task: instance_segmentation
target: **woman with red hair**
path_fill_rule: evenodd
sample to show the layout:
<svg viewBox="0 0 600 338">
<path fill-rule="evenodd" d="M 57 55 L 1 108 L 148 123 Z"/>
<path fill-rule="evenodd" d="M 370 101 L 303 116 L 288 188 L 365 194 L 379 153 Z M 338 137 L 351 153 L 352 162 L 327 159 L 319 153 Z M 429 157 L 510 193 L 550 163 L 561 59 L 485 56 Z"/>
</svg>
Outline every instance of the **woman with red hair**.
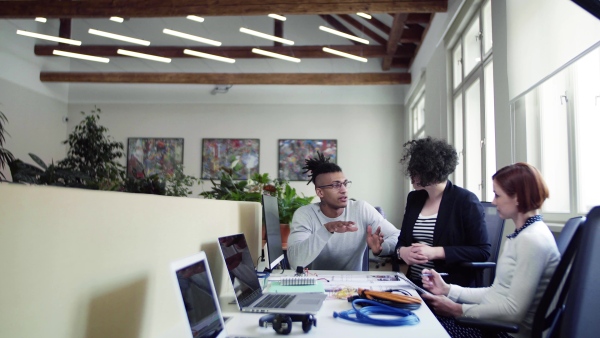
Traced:
<svg viewBox="0 0 600 338">
<path fill-rule="evenodd" d="M 526 163 L 517 163 L 502 168 L 492 176 L 495 196 L 492 203 L 496 206 L 499 216 L 505 219 L 512 219 L 515 225 L 515 230 L 506 240 L 502 254 L 497 263 L 496 277 L 491 287 L 483 288 L 466 288 L 445 283 L 435 270 L 423 269 L 423 286 L 435 295 L 422 295 L 438 315 L 451 318 L 438 317 L 451 336 L 477 336 L 479 330 L 458 326 L 452 317 L 466 316 L 476 318 L 500 320 L 520 324 L 520 331 L 514 336 L 521 337 L 530 337 L 534 314 L 539 302 L 560 259 L 560 255 L 553 236 L 538 211 L 549 196 L 548 188 L 537 169 Z"/>
</svg>

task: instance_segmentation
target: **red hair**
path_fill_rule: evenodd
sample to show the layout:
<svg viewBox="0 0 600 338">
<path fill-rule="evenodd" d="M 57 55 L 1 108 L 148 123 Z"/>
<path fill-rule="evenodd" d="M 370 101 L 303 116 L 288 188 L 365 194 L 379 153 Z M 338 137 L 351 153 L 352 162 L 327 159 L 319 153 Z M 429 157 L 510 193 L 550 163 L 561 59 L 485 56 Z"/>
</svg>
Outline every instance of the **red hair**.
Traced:
<svg viewBox="0 0 600 338">
<path fill-rule="evenodd" d="M 492 178 L 509 197 L 517 197 L 518 204 L 517 208 L 519 212 L 524 213 L 532 210 L 536 210 L 541 208 L 544 202 L 549 196 L 548 187 L 537 169 L 531 165 L 523 162 L 519 162 L 502 168 L 495 173 Z"/>
</svg>

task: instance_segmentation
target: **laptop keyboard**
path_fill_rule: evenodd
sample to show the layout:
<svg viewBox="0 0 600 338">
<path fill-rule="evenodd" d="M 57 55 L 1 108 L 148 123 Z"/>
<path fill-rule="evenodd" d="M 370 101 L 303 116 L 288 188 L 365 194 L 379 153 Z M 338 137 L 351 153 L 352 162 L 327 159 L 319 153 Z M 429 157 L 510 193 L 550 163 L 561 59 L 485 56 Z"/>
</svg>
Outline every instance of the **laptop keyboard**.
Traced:
<svg viewBox="0 0 600 338">
<path fill-rule="evenodd" d="M 274 308 L 285 308 L 297 296 L 293 295 L 268 295 L 253 307 Z"/>
</svg>

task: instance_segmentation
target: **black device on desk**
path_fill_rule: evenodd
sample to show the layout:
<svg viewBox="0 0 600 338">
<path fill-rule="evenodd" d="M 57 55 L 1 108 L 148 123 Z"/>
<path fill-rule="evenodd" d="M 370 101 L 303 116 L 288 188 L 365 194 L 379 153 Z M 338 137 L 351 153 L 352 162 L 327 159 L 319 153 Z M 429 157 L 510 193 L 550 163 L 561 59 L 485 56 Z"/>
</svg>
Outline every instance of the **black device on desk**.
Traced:
<svg viewBox="0 0 600 338">
<path fill-rule="evenodd" d="M 292 329 L 292 322 L 302 322 L 302 328 L 304 333 L 307 333 L 311 330 L 312 326 L 316 326 L 317 322 L 315 317 L 310 314 L 297 315 L 291 314 L 268 314 L 270 315 L 262 316 L 259 320 L 259 326 L 264 327 L 272 326 L 275 331 L 279 334 L 284 334 L 286 335 L 290 333 Z"/>
</svg>

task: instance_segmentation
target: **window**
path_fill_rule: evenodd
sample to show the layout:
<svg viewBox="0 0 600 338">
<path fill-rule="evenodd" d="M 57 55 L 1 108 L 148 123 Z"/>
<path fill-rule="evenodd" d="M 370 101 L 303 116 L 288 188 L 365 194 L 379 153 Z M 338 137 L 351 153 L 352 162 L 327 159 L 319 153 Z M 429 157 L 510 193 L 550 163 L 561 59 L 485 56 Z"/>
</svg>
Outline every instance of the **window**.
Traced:
<svg viewBox="0 0 600 338">
<path fill-rule="evenodd" d="M 452 141 L 459 155 L 459 164 L 454 174 L 454 180 L 457 185 L 462 186 L 476 194 L 483 201 L 492 201 L 493 195 L 491 176 L 496 172 L 495 139 L 495 126 L 493 92 L 493 70 L 491 24 L 491 4 L 488 0 L 475 13 L 465 27 L 456 42 L 451 48 L 449 54 L 452 60 L 453 105 L 452 130 L 453 137 Z"/>
<path fill-rule="evenodd" d="M 415 92 L 416 93 L 410 100 L 411 104 L 409 105 L 410 109 L 410 113 L 411 125 L 410 129 L 411 140 L 425 137 L 425 93 L 424 86 L 422 83 Z"/>
<path fill-rule="evenodd" d="M 600 140 L 598 129 L 600 122 L 600 46 L 583 56 L 511 103 L 511 110 L 514 116 L 513 130 L 516 160 L 529 162 L 540 170 L 550 190 L 550 197 L 543 207 L 544 214 L 557 221 L 563 221 L 577 214 L 586 214 L 594 205 L 600 205 L 600 180 L 596 177 L 600 161 L 596 145 Z"/>
</svg>

